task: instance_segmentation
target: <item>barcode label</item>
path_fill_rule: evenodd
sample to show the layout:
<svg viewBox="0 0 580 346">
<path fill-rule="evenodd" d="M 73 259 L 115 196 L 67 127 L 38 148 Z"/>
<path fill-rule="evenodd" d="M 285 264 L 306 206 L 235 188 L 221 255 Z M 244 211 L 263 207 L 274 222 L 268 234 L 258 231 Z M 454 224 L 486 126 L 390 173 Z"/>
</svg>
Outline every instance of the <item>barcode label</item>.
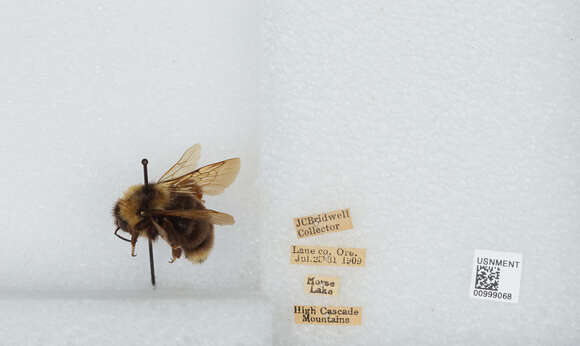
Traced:
<svg viewBox="0 0 580 346">
<path fill-rule="evenodd" d="M 517 303 L 519 298 L 519 293 L 522 264 L 522 255 L 518 253 L 502 252 L 479 249 L 475 251 L 473 262 L 473 271 L 470 289 L 470 297 L 478 299 L 502 302 Z"/>
</svg>

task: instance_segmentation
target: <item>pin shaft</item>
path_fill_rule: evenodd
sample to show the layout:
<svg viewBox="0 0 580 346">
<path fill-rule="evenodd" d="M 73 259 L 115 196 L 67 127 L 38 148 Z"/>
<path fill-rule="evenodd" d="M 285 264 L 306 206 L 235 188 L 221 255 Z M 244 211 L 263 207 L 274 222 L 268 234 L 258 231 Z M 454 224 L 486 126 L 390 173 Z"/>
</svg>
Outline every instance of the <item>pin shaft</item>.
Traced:
<svg viewBox="0 0 580 346">
<path fill-rule="evenodd" d="M 156 283 L 154 266 L 153 253 L 152 243 L 151 239 L 148 238 L 149 260 L 150 264 L 151 282 L 153 287 L 155 287 Z M 147 167 L 148 161 L 145 157 L 142 161 L 144 177 L 144 185 L 147 186 L 148 184 L 148 174 Z"/>
</svg>

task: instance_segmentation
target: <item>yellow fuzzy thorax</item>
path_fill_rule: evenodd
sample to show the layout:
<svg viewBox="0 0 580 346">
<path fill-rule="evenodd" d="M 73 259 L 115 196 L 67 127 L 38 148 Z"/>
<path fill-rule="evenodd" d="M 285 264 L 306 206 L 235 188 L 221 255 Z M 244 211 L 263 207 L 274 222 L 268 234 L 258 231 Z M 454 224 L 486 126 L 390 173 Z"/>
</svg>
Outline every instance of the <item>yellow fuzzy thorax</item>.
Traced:
<svg viewBox="0 0 580 346">
<path fill-rule="evenodd" d="M 142 216 L 138 214 L 140 210 L 146 207 L 152 209 L 162 209 L 169 201 L 169 192 L 165 189 L 162 188 L 158 185 L 152 184 L 148 186 L 154 191 L 150 193 L 153 195 L 147 206 L 144 205 L 146 198 L 144 191 L 144 185 L 138 185 L 132 186 L 126 190 L 119 202 L 119 213 L 122 219 L 124 219 L 133 229 L 136 224 L 142 220 Z"/>
</svg>

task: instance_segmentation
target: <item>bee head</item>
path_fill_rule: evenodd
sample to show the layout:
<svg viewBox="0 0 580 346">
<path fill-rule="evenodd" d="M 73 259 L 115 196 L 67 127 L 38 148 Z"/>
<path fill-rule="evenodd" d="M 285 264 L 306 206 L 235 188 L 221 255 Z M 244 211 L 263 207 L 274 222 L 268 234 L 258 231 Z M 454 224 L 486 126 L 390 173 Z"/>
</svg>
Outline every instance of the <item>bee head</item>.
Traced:
<svg viewBox="0 0 580 346">
<path fill-rule="evenodd" d="M 120 230 L 132 234 L 135 232 L 135 225 L 142 221 L 143 216 L 141 215 L 142 203 L 141 203 L 143 191 L 143 186 L 138 185 L 129 188 L 125 193 L 124 196 L 117 201 L 113 209 L 114 223 L 116 227 L 115 234 L 122 239 L 127 240 L 116 233 Z"/>
<path fill-rule="evenodd" d="M 121 200 L 118 200 L 113 209 L 114 223 L 117 228 L 122 230 L 126 232 L 129 232 L 129 225 L 127 221 L 122 218 L 121 213 L 121 208 L 120 203 L 121 205 Z"/>
</svg>

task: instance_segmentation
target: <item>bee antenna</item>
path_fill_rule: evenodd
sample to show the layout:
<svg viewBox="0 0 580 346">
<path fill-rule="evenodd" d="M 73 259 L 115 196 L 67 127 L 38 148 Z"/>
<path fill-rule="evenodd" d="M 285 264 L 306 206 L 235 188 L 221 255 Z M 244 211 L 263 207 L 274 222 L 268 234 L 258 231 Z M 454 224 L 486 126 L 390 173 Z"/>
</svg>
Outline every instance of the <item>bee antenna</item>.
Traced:
<svg viewBox="0 0 580 346">
<path fill-rule="evenodd" d="M 121 239 L 127 241 L 127 242 L 131 242 L 131 240 L 127 239 L 128 238 L 122 237 L 122 236 L 118 234 L 118 232 L 120 228 L 121 227 L 116 227 L 118 228 L 114 231 L 114 235 L 115 235 Z"/>
</svg>

